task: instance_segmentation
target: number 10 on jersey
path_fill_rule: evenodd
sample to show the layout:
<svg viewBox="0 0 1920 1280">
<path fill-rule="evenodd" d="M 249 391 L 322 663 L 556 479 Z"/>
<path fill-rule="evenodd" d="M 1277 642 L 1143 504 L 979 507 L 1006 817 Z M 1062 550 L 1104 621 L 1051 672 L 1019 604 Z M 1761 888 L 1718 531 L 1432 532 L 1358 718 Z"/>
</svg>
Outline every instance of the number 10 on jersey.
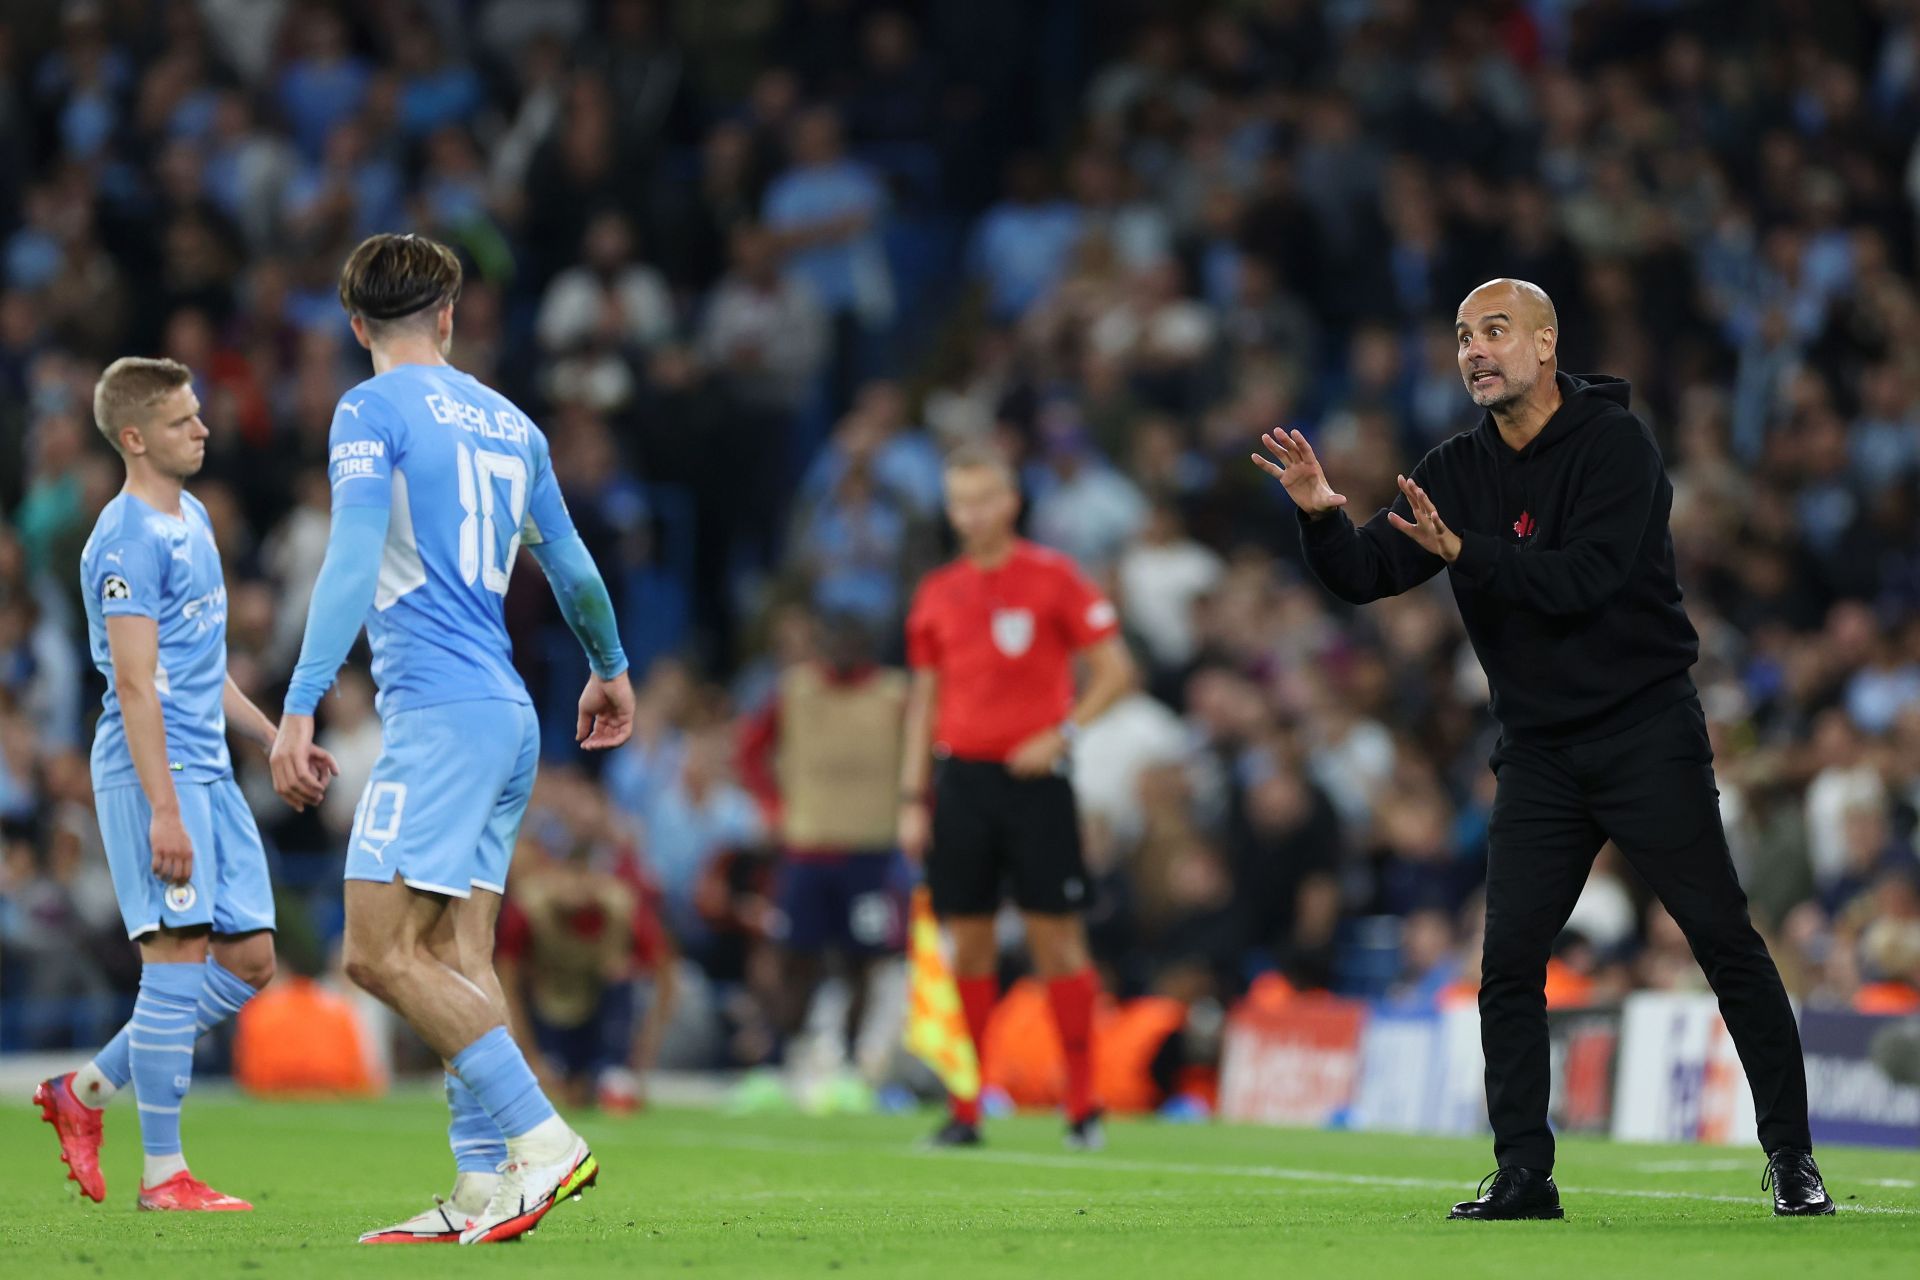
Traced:
<svg viewBox="0 0 1920 1280">
<path fill-rule="evenodd" d="M 487 450 L 472 450 L 463 442 L 457 442 L 459 498 L 464 516 L 459 532 L 459 554 L 462 579 L 471 586 L 478 578 L 488 590 L 504 596 L 508 590 L 509 573 L 520 544 L 527 489 L 527 463 L 518 456 Z M 500 483 L 504 482 L 506 509 L 499 511 Z"/>
</svg>

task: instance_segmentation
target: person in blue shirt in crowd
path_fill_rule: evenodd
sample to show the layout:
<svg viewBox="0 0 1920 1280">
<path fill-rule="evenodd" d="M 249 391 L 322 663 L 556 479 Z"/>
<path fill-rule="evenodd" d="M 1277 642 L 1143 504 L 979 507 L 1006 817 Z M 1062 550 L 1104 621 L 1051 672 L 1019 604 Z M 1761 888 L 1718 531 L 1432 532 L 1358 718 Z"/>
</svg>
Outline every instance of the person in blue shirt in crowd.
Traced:
<svg viewBox="0 0 1920 1280">
<path fill-rule="evenodd" d="M 804 112 L 792 126 L 790 151 L 795 164 L 771 183 L 764 199 L 764 219 L 786 257 L 787 271 L 804 282 L 833 323 L 834 347 L 830 375 L 834 403 L 845 403 L 860 370 L 864 335 L 881 333 L 894 317 L 895 302 L 892 278 L 880 234 L 887 207 L 887 193 L 879 177 L 868 166 L 845 154 L 839 115 L 830 107 L 817 107 Z"/>
</svg>

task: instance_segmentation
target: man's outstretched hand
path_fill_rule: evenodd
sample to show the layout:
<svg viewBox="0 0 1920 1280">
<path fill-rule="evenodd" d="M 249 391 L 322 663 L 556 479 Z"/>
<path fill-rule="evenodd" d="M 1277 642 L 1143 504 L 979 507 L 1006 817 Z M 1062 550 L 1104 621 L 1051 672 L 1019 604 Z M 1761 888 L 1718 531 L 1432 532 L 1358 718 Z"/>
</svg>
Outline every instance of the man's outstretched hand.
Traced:
<svg viewBox="0 0 1920 1280">
<path fill-rule="evenodd" d="M 1407 500 L 1415 518 L 1412 522 L 1392 511 L 1388 513 L 1389 524 L 1412 539 L 1424 549 L 1451 564 L 1460 555 L 1461 539 L 1447 527 L 1423 488 L 1402 474 L 1397 477 L 1399 488 Z"/>
<path fill-rule="evenodd" d="M 1273 460 L 1254 454 L 1251 459 L 1261 469 L 1280 481 L 1292 501 L 1311 519 L 1317 519 L 1347 503 L 1347 498 L 1333 490 L 1311 446 L 1301 432 L 1276 430 L 1262 435 L 1262 444 L 1273 456 Z"/>
</svg>

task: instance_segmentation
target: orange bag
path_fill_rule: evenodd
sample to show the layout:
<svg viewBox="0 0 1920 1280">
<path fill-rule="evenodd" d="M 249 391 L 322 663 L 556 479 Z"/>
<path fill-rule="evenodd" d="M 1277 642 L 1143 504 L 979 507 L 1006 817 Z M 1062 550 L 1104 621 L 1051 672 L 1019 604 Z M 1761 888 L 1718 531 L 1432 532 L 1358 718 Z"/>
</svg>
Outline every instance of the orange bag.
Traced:
<svg viewBox="0 0 1920 1280">
<path fill-rule="evenodd" d="M 350 1001 L 306 978 L 292 975 L 278 978 L 243 1007 L 237 1018 L 233 1056 L 235 1079 L 247 1092 L 260 1095 L 337 1095 L 370 1096 L 385 1092 L 386 1081 L 375 1076 L 367 1053 L 365 1031 Z"/>
<path fill-rule="evenodd" d="M 984 1083 L 1003 1090 L 1020 1108 L 1048 1109 L 1062 1105 L 1065 1093 L 1065 1062 L 1045 985 L 1030 977 L 1015 984 L 996 1005 L 986 1031 Z M 1095 1095 L 1102 1106 L 1115 1113 L 1152 1112 L 1163 1098 L 1151 1074 L 1152 1061 L 1166 1038 L 1184 1024 L 1187 1010 L 1183 1002 L 1165 997 L 1144 997 L 1118 1005 L 1103 992 L 1096 1007 L 1091 1047 Z"/>
</svg>

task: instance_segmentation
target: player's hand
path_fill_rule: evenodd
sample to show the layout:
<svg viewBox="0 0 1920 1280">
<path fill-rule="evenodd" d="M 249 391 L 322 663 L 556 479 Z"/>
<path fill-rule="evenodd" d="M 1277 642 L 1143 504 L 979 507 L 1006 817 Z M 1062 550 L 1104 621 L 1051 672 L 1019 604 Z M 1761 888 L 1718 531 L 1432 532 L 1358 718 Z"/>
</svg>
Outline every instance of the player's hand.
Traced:
<svg viewBox="0 0 1920 1280">
<path fill-rule="evenodd" d="M 610 749 L 624 744 L 631 735 L 636 701 L 627 674 L 623 672 L 609 681 L 591 676 L 579 701 L 576 740 L 586 750 Z"/>
<path fill-rule="evenodd" d="M 340 770 L 336 760 L 326 749 L 316 745 L 311 745 L 308 750 L 308 763 L 315 775 L 319 778 L 322 794 L 314 803 L 324 798 L 325 789 L 332 778 L 339 776 Z"/>
<path fill-rule="evenodd" d="M 898 818 L 897 841 L 904 856 L 915 865 L 921 865 L 930 844 L 931 830 L 931 813 L 925 800 L 905 800 L 901 805 Z"/>
<path fill-rule="evenodd" d="M 182 885 L 191 881 L 194 856 L 192 844 L 178 812 L 154 812 L 149 824 L 149 842 L 152 856 L 151 870 L 156 877 L 169 884 Z"/>
<path fill-rule="evenodd" d="M 1415 518 L 1411 522 L 1391 510 L 1388 515 L 1389 524 L 1412 539 L 1424 549 L 1451 564 L 1460 555 L 1461 541 L 1445 524 L 1424 489 L 1402 474 L 1397 478 L 1400 490 L 1407 500 Z"/>
<path fill-rule="evenodd" d="M 1262 434 L 1262 444 L 1273 456 L 1273 461 L 1254 453 L 1252 460 L 1261 469 L 1280 481 L 1292 501 L 1310 518 L 1317 518 L 1347 504 L 1347 498 L 1333 490 L 1310 444 L 1301 432 L 1276 430 Z"/>
<path fill-rule="evenodd" d="M 1034 778 L 1045 776 L 1053 772 L 1064 757 L 1066 750 L 1066 740 L 1058 729 L 1051 728 L 1034 735 L 1017 746 L 1007 761 L 1007 768 L 1015 777 Z"/>
<path fill-rule="evenodd" d="M 286 714 L 281 717 L 274 745 L 268 754 L 275 792 L 298 813 L 319 803 L 325 792 L 325 779 L 317 773 L 316 748 L 313 743 L 314 719 L 309 715 Z"/>
</svg>

